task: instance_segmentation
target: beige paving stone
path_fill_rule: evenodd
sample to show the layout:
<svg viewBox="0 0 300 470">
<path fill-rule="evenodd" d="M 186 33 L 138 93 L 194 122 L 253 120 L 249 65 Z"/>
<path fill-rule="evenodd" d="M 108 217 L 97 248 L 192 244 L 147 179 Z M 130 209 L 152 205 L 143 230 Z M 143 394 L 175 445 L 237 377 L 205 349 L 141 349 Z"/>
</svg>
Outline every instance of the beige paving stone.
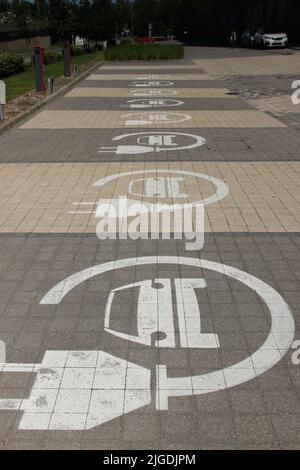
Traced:
<svg viewBox="0 0 300 470">
<path fill-rule="evenodd" d="M 287 113 L 300 113 L 300 106 L 293 103 L 291 98 L 291 94 L 289 95 L 281 96 L 269 98 L 264 98 L 258 99 L 248 100 L 248 102 L 258 109 L 262 111 L 266 111 L 274 113 L 279 115 Z"/>
<path fill-rule="evenodd" d="M 218 110 L 214 111 L 189 111 L 184 113 L 165 111 L 142 112 L 112 111 L 78 110 L 44 110 L 23 124 L 20 129 L 78 129 L 131 128 L 210 128 L 281 128 L 287 126 L 276 119 L 260 111 L 253 110 L 231 111 Z"/>
<path fill-rule="evenodd" d="M 217 178 L 225 182 L 230 191 L 228 197 L 207 206 L 205 212 L 205 230 L 217 232 L 255 232 L 270 233 L 275 231 L 284 232 L 300 232 L 300 162 L 252 163 L 197 162 L 136 163 L 119 163 L 20 164 L 12 164 L 0 165 L 0 233 L 7 233 L 51 233 L 95 233 L 98 220 L 95 216 L 96 204 L 102 199 L 116 199 L 121 196 L 129 197 L 136 201 L 155 203 L 162 200 L 157 196 L 145 196 L 145 183 L 141 181 L 131 181 L 151 177 L 174 176 L 171 170 L 201 173 Z M 205 199 L 215 193 L 215 188 L 211 181 L 185 175 L 180 185 L 183 203 L 189 203 Z M 102 187 L 94 186 L 95 182 L 107 176 L 140 170 L 141 174 L 125 175 Z M 179 201 L 170 194 L 163 202 L 171 204 Z M 134 194 L 129 194 L 129 183 Z M 159 170 L 170 170 L 159 174 Z"/>
<path fill-rule="evenodd" d="M 134 96 L 143 97 L 170 97 L 175 96 L 181 98 L 233 98 L 228 94 L 229 90 L 225 88 L 183 88 L 177 89 L 170 88 L 167 90 L 164 88 L 156 89 L 142 88 L 138 90 L 135 88 L 128 89 L 124 88 L 110 88 L 76 87 L 64 96 L 69 97 L 136 97 Z"/>
<path fill-rule="evenodd" d="M 105 70 L 144 70 L 145 68 L 150 69 L 156 70 L 157 69 L 171 69 L 169 70 L 176 69 L 198 69 L 200 68 L 196 65 L 189 65 L 183 64 L 181 63 L 172 65 L 168 64 L 160 65 L 152 65 L 147 63 L 146 65 L 139 65 L 135 64 L 131 65 L 111 65 L 113 66 L 107 65 L 101 66 L 98 71 Z"/>
<path fill-rule="evenodd" d="M 300 51 L 293 51 L 293 55 L 282 55 L 279 53 L 274 53 L 267 56 L 262 55 L 254 57 L 215 58 L 209 59 L 194 60 L 194 63 L 207 73 L 213 76 L 232 75 L 273 75 L 277 74 L 284 75 L 297 74 L 296 78 L 299 73 L 299 65 Z"/>
<path fill-rule="evenodd" d="M 212 80 L 211 76 L 207 74 L 162 74 L 117 74 L 92 74 L 86 78 L 89 80 L 97 81 L 104 80 L 111 80 L 115 81 L 116 80 L 131 81 L 131 80 L 144 82 L 150 80 L 165 80 L 169 81 L 180 80 L 180 81 L 189 80 L 187 81 L 193 80 L 197 81 L 202 80 Z"/>
</svg>

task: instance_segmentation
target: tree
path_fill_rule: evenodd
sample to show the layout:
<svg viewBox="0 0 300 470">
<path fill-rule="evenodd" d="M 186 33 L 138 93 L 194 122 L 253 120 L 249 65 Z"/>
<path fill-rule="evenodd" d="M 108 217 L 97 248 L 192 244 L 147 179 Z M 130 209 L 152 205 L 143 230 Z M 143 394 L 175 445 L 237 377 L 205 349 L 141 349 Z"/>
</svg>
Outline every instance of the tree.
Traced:
<svg viewBox="0 0 300 470">
<path fill-rule="evenodd" d="M 132 15 L 132 3 L 128 0 L 116 0 L 115 5 L 114 3 L 115 17 L 118 26 L 118 30 L 121 32 L 125 30 L 126 29 L 131 29 Z"/>
<path fill-rule="evenodd" d="M 74 9 L 75 13 L 75 28 L 77 31 L 77 35 L 83 38 L 89 38 L 91 30 L 91 25 L 93 20 L 92 15 L 92 5 L 90 0 L 80 0 L 78 4 L 77 9 L 78 10 Z"/>
<path fill-rule="evenodd" d="M 54 41 L 61 40 L 70 40 L 72 37 L 73 28 L 72 21 L 72 4 L 70 0 L 49 0 L 49 27 L 52 37 Z"/>
<path fill-rule="evenodd" d="M 91 8 L 91 20 L 90 29 L 89 33 L 88 38 L 95 41 L 104 40 L 114 36 L 115 32 L 115 23 L 116 19 L 115 15 L 115 11 L 111 0 L 93 0 Z"/>
<path fill-rule="evenodd" d="M 135 0 L 133 7 L 133 31 L 135 35 L 140 36 L 148 36 L 148 25 L 155 22 L 156 14 L 157 0 Z"/>
<path fill-rule="evenodd" d="M 25 32 L 28 28 L 34 24 L 34 9 L 33 4 L 24 0 L 14 0 L 11 7 L 12 11 L 12 12 L 15 16 L 15 21 L 17 25 L 21 30 Z"/>
<path fill-rule="evenodd" d="M 8 1 L 9 0 L 0 0 L 0 14 L 3 13 L 7 13 L 10 9 L 10 5 Z"/>
</svg>

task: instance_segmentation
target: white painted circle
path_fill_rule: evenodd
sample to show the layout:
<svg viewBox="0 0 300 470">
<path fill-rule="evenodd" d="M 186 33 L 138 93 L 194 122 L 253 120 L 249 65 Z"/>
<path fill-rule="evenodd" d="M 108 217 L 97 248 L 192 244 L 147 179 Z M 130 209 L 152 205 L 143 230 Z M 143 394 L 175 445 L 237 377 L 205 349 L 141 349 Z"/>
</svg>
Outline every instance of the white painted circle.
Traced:
<svg viewBox="0 0 300 470">
<path fill-rule="evenodd" d="M 143 82 L 133 82 L 133 86 L 138 87 L 136 88 L 143 87 L 165 87 L 174 85 L 174 82 L 166 81 L 145 81 Z"/>
<path fill-rule="evenodd" d="M 177 174 L 183 175 L 192 176 L 203 179 L 213 184 L 216 190 L 215 194 L 206 198 L 202 200 L 190 203 L 169 205 L 170 209 L 175 208 L 179 206 L 184 209 L 196 207 L 201 204 L 202 205 L 208 205 L 214 203 L 223 199 L 229 194 L 229 189 L 227 185 L 221 180 L 217 178 L 207 175 L 200 173 L 191 172 L 189 171 L 158 169 L 158 170 L 140 170 L 129 172 L 125 172 L 108 176 L 97 181 L 93 186 L 98 187 L 102 187 L 107 184 L 113 181 L 122 177 L 132 176 L 140 174 L 144 174 L 155 173 L 155 171 L 158 173 Z M 155 207 L 155 204 L 154 204 L 144 202 L 142 203 L 150 207 Z"/>
<path fill-rule="evenodd" d="M 162 132 L 153 130 L 154 131 L 140 132 L 120 135 L 113 138 L 112 141 L 119 141 L 125 138 L 129 138 L 133 136 L 137 136 L 154 135 L 152 134 L 159 135 L 174 135 L 179 136 L 188 137 L 196 141 L 192 144 L 181 147 L 174 148 L 170 147 L 164 148 L 156 147 L 154 151 L 159 152 L 163 151 L 167 151 L 174 150 L 172 151 L 189 150 L 194 149 L 206 144 L 206 139 L 200 136 L 188 133 L 163 131 Z M 151 147 L 151 145 L 148 146 Z"/>
<path fill-rule="evenodd" d="M 155 124 L 164 123 L 162 124 L 175 123 L 179 123 L 188 121 L 193 118 L 188 114 L 184 113 L 173 112 L 167 111 L 142 111 L 138 112 L 134 112 L 121 115 L 121 119 L 132 118 L 132 120 L 139 120 L 142 122 L 149 118 L 147 122 L 151 124 L 153 121 Z M 152 119 L 156 117 L 160 119 Z"/>
<path fill-rule="evenodd" d="M 154 98 L 144 98 L 128 100 L 127 102 L 128 104 L 137 105 L 136 107 L 139 108 L 148 108 L 152 106 L 153 108 L 168 107 L 172 107 L 181 106 L 185 103 L 183 102 L 184 101 L 167 98 L 158 98 L 152 97 Z M 157 101 L 161 100 L 163 102 L 161 103 L 152 104 L 151 102 L 156 99 Z"/>
<path fill-rule="evenodd" d="M 186 257 L 162 256 L 152 256 L 117 260 L 90 267 L 68 277 L 53 287 L 41 300 L 39 304 L 59 304 L 68 292 L 85 281 L 98 275 L 118 269 L 155 264 L 164 264 L 181 265 L 212 270 L 239 281 L 257 293 L 268 307 L 271 315 L 271 327 L 269 335 L 261 347 L 247 358 L 229 367 L 209 373 L 201 375 L 173 378 L 166 378 L 171 388 L 177 389 L 175 394 L 183 396 L 194 394 L 203 394 L 236 386 L 258 377 L 273 367 L 282 359 L 289 349 L 294 339 L 295 325 L 291 310 L 279 293 L 263 281 L 236 268 L 212 261 Z M 210 389 L 207 384 L 212 384 Z"/>
<path fill-rule="evenodd" d="M 159 97 L 174 96 L 179 95 L 177 91 L 173 89 L 158 89 L 158 88 L 153 90 L 148 88 L 142 89 L 134 89 L 128 90 L 135 96 L 140 96 L 149 97 L 147 96 L 154 97 Z"/>
</svg>

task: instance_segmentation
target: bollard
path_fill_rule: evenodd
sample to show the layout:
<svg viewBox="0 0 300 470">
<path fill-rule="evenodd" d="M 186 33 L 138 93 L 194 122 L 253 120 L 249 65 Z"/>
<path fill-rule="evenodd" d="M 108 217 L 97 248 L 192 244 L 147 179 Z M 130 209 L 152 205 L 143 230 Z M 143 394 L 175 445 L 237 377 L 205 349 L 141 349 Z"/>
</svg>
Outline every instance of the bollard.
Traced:
<svg viewBox="0 0 300 470">
<path fill-rule="evenodd" d="M 78 67 L 79 66 L 75 65 L 73 67 L 73 78 L 79 77 L 78 76 Z"/>
<path fill-rule="evenodd" d="M 47 81 L 47 90 L 49 95 L 53 94 L 54 90 L 54 79 L 53 77 L 49 77 Z"/>
<path fill-rule="evenodd" d="M 5 114 L 6 96 L 6 86 L 4 81 L 0 80 L 0 122 L 4 122 L 5 120 Z"/>
<path fill-rule="evenodd" d="M 70 77 L 71 75 L 71 62 L 70 47 L 68 43 L 65 43 L 63 51 L 64 65 L 64 76 L 66 77 Z"/>
<path fill-rule="evenodd" d="M 46 90 L 45 76 L 44 55 L 44 48 L 40 46 L 34 46 L 34 57 L 35 71 L 36 87 L 36 91 L 39 92 L 45 92 Z"/>
</svg>

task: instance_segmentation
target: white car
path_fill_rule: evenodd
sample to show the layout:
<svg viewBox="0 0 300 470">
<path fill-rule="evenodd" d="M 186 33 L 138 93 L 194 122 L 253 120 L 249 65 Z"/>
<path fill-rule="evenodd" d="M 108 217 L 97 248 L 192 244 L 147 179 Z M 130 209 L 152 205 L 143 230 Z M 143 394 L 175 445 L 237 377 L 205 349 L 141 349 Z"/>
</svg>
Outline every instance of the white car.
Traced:
<svg viewBox="0 0 300 470">
<path fill-rule="evenodd" d="M 260 28 L 254 36 L 254 45 L 257 47 L 265 48 L 266 47 L 271 47 L 269 48 L 276 47 L 283 48 L 287 46 L 288 42 L 288 37 L 286 33 L 276 33 L 270 28 Z"/>
</svg>

